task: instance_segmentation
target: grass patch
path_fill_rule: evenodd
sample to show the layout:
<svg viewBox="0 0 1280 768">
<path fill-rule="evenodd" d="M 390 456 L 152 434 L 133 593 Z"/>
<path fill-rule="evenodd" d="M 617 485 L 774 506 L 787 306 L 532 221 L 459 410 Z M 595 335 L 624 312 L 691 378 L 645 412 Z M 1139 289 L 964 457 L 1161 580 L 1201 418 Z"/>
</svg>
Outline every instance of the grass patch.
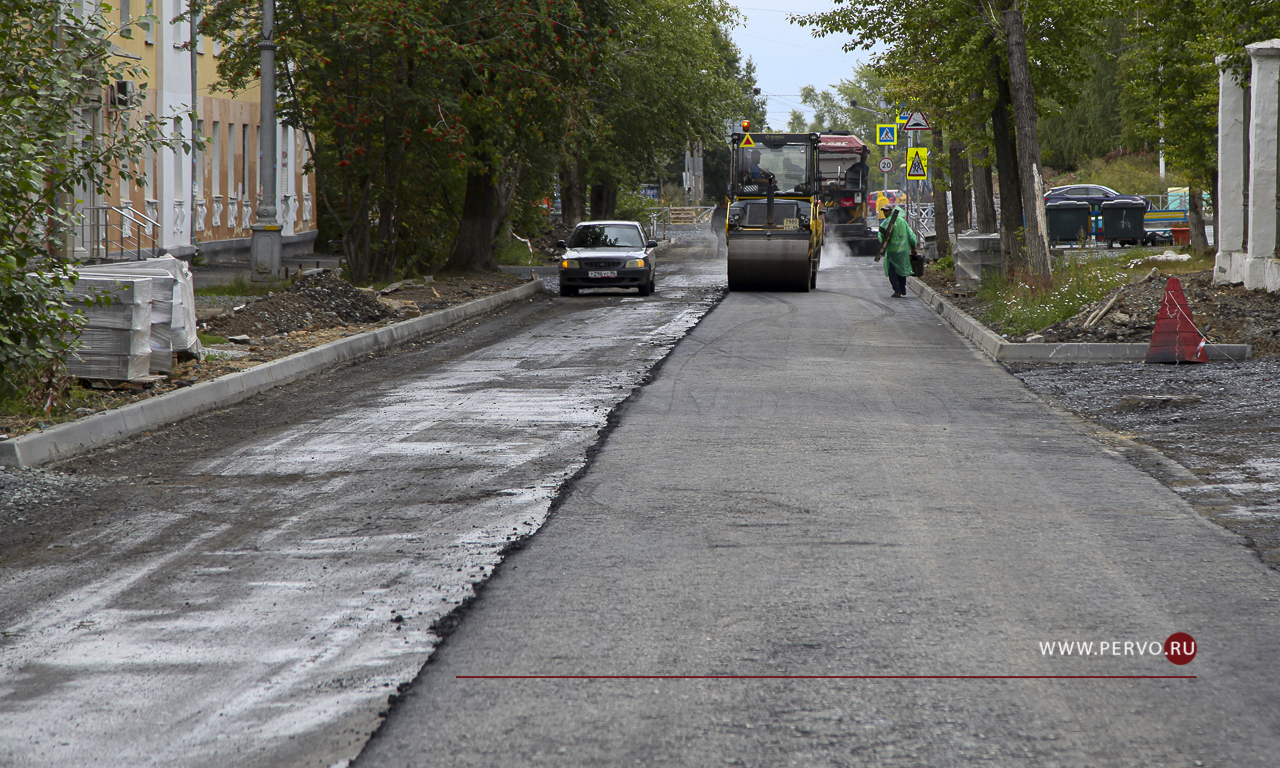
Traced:
<svg viewBox="0 0 1280 768">
<path fill-rule="evenodd" d="M 218 335 L 208 334 L 201 332 L 197 332 L 198 339 L 202 345 L 224 344 L 229 343 L 229 339 Z"/>
<path fill-rule="evenodd" d="M 1147 248 L 1135 247 L 1118 254 L 1097 255 L 1085 251 L 1054 255 L 1052 280 L 1042 281 L 1027 273 L 985 279 L 977 297 L 986 307 L 980 320 L 1012 336 L 1036 331 L 1074 316 L 1086 305 L 1099 301 L 1118 286 L 1146 275 L 1154 266 L 1163 275 L 1187 274 L 1212 269 L 1214 265 L 1213 254 L 1193 254 L 1185 261 L 1144 260 L 1172 250 L 1176 253 L 1187 253 L 1187 248 Z"/>
<path fill-rule="evenodd" d="M 265 296 L 269 293 L 282 290 L 288 287 L 288 282 L 257 283 L 248 281 L 243 274 L 237 274 L 233 280 L 228 283 L 195 289 L 194 293 L 198 296 Z"/>
<path fill-rule="evenodd" d="M 531 251 L 529 247 L 523 242 L 510 238 L 507 242 L 499 244 L 496 248 L 495 257 L 499 264 L 513 266 L 546 266 L 546 260 L 536 253 Z"/>
<path fill-rule="evenodd" d="M 1083 306 L 1099 300 L 1116 287 L 1128 281 L 1127 260 L 1112 256 L 1093 258 L 1072 256 L 1055 258 L 1053 276 L 1050 281 L 1041 281 L 1026 273 L 984 279 L 978 298 L 987 308 L 981 319 L 988 324 L 997 326 L 1010 335 L 1018 335 L 1038 330 L 1074 316 Z"/>
</svg>

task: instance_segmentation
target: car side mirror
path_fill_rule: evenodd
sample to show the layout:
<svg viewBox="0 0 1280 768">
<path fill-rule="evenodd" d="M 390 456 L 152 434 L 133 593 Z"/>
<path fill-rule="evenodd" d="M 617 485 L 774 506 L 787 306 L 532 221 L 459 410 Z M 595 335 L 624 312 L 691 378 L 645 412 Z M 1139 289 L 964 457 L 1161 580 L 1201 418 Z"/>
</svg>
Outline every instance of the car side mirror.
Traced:
<svg viewBox="0 0 1280 768">
<path fill-rule="evenodd" d="M 567 249 L 567 243 L 563 240 L 557 240 L 555 246 L 556 248 Z"/>
<path fill-rule="evenodd" d="M 646 244 L 646 248 L 652 249 L 658 247 L 658 242 L 655 240 L 649 240 Z"/>
</svg>

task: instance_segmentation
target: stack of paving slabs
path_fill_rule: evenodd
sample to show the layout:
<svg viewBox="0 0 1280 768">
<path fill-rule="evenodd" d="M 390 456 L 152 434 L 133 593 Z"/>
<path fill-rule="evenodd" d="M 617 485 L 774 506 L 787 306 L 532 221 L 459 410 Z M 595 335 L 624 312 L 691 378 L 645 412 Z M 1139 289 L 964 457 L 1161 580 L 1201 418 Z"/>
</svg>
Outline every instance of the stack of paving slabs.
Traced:
<svg viewBox="0 0 1280 768">
<path fill-rule="evenodd" d="M 198 339 L 192 276 L 185 262 L 170 256 L 118 264 L 81 267 L 80 274 L 87 275 L 148 277 L 153 280 L 151 345 L 152 353 L 151 371 L 158 373 L 171 373 L 174 353 L 189 357 L 201 357 L 202 349 Z"/>
<path fill-rule="evenodd" d="M 82 274 L 67 298 L 72 307 L 86 315 L 87 321 L 79 336 L 79 347 L 67 355 L 68 374 L 79 378 L 127 381 L 140 379 L 148 375 L 151 363 L 151 301 L 152 279 L 147 277 L 107 276 Z M 111 301 L 105 305 L 91 300 L 102 295 L 111 296 Z"/>
</svg>

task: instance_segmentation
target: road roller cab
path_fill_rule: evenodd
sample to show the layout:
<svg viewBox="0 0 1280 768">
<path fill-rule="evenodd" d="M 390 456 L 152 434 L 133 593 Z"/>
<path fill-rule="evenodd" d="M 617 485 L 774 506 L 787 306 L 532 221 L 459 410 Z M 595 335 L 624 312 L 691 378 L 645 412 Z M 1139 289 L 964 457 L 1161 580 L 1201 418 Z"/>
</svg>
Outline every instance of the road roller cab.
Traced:
<svg viewBox="0 0 1280 768">
<path fill-rule="evenodd" d="M 822 240 L 822 220 L 819 214 L 818 134 L 753 133 L 745 123 L 745 131 L 732 136 L 733 161 L 729 208 L 726 223 L 729 290 L 810 290 L 815 285 Z"/>
</svg>

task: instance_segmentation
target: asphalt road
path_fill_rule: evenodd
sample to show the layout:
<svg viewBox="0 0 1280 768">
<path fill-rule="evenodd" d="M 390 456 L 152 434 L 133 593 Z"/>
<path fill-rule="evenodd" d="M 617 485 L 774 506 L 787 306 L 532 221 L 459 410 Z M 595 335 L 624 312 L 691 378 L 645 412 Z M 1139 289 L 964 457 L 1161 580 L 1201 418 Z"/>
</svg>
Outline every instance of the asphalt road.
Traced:
<svg viewBox="0 0 1280 768">
<path fill-rule="evenodd" d="M 725 269 L 712 248 L 675 246 L 661 252 L 658 294 L 596 292 L 567 300 L 545 294 L 403 349 L 322 374 L 68 463 L 44 485 L 46 498 L 26 500 L 15 525 L 38 515 L 41 527 L 0 551 L 0 766 L 333 766 L 356 756 L 398 689 L 413 679 L 438 642 L 437 623 L 470 598 L 510 547 L 538 529 L 563 483 L 582 468 L 614 409 L 722 295 Z"/>
<path fill-rule="evenodd" d="M 624 405 L 615 428 L 535 538 L 506 558 L 357 760 L 355 766 L 854 766 L 1272 766 L 1280 752 L 1280 695 L 1274 681 L 1280 650 L 1280 579 L 1230 534 L 1200 518 L 1187 502 L 1089 436 L 1081 420 L 1051 407 L 960 339 L 916 300 L 894 299 L 879 268 L 863 260 L 823 270 L 813 294 L 732 293 L 683 340 L 648 385 Z M 1161 646 L 1176 631 L 1193 635 L 1198 653 L 1188 665 L 1170 664 Z"/>
</svg>

